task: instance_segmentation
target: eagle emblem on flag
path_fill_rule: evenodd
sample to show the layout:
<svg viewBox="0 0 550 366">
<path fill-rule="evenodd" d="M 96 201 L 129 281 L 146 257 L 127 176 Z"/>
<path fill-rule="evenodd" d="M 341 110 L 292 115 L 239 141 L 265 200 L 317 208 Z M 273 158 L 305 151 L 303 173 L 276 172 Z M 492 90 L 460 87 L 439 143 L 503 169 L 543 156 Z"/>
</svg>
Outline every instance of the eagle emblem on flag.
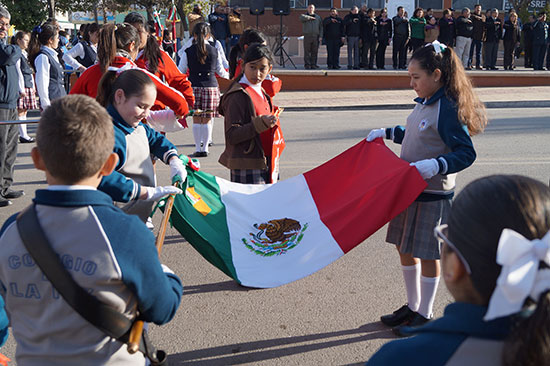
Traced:
<svg viewBox="0 0 550 366">
<path fill-rule="evenodd" d="M 273 219 L 263 223 L 252 225 L 258 231 L 254 233 L 249 233 L 250 237 L 249 240 L 243 238 L 242 242 L 248 249 L 261 256 L 269 256 L 285 254 L 289 250 L 293 248 L 300 243 L 309 224 L 301 225 L 299 221 L 289 218 Z"/>
</svg>

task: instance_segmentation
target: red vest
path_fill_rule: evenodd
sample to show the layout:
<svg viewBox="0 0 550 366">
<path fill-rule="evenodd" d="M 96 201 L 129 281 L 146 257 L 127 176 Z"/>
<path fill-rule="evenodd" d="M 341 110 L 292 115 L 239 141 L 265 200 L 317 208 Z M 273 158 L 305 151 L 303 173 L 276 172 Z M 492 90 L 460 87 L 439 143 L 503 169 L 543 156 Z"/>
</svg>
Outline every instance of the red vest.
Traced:
<svg viewBox="0 0 550 366">
<path fill-rule="evenodd" d="M 252 100 L 255 110 L 257 116 L 266 115 L 272 115 L 272 110 L 268 100 L 264 95 L 260 96 L 250 85 L 242 83 L 240 84 L 250 96 Z M 271 129 L 270 129 L 260 134 L 262 145 L 263 150 L 266 157 L 271 156 L 272 146 L 273 141 L 272 138 L 272 133 Z"/>
</svg>

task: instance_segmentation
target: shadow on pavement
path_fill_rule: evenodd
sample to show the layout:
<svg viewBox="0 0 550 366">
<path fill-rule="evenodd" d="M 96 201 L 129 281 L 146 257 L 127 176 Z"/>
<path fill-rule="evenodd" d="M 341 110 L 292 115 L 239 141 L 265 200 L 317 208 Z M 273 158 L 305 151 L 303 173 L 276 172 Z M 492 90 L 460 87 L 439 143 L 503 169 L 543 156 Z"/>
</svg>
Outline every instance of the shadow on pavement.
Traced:
<svg viewBox="0 0 550 366">
<path fill-rule="evenodd" d="M 196 350 L 169 355 L 168 359 L 170 365 L 233 365 L 256 362 L 273 359 L 278 359 L 285 356 L 314 351 L 327 348 L 382 338 L 395 338 L 389 329 L 379 322 L 373 322 L 354 329 L 291 337 L 287 337 L 234 344 Z M 307 342 L 307 344 L 296 345 L 303 342 Z M 313 343 L 312 342 L 321 340 L 321 342 Z"/>
<path fill-rule="evenodd" d="M 196 285 L 184 285 L 184 295 L 192 295 L 202 293 L 208 293 L 222 291 L 232 291 L 239 292 L 259 290 L 259 289 L 245 287 L 240 285 L 236 282 L 232 280 L 227 281 Z"/>
</svg>

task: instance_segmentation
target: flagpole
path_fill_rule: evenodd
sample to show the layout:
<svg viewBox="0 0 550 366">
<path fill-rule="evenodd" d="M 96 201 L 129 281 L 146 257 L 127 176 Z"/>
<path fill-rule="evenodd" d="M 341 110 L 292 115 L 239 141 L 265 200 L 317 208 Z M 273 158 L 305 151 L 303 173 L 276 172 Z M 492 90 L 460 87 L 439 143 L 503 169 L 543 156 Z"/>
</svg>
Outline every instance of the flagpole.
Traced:
<svg viewBox="0 0 550 366">
<path fill-rule="evenodd" d="M 166 232 L 168 225 L 175 198 L 175 195 L 170 195 L 167 200 L 165 208 L 164 215 L 155 244 L 159 255 L 159 257 L 164 243 Z M 128 353 L 133 354 L 139 351 L 139 346 L 143 330 L 144 323 L 142 320 L 134 321 L 129 337 L 128 348 Z M 177 186 L 176 182 L 173 186 Z"/>
</svg>

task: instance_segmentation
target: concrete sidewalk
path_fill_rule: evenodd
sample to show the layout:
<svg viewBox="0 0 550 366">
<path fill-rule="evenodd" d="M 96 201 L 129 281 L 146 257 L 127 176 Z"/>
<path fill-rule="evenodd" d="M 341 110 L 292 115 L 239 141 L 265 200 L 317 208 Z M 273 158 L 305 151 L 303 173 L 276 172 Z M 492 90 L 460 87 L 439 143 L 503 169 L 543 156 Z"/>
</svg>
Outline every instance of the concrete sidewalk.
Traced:
<svg viewBox="0 0 550 366">
<path fill-rule="evenodd" d="M 413 100 L 416 96 L 414 90 L 410 89 L 403 90 L 368 90 L 346 91 L 283 91 L 275 96 L 274 103 L 290 111 L 329 110 L 347 110 L 351 109 L 364 110 L 391 109 L 413 109 L 415 104 Z M 475 88 L 476 92 L 487 108 L 550 108 L 550 86 L 538 86 L 536 87 L 513 87 Z"/>
</svg>

